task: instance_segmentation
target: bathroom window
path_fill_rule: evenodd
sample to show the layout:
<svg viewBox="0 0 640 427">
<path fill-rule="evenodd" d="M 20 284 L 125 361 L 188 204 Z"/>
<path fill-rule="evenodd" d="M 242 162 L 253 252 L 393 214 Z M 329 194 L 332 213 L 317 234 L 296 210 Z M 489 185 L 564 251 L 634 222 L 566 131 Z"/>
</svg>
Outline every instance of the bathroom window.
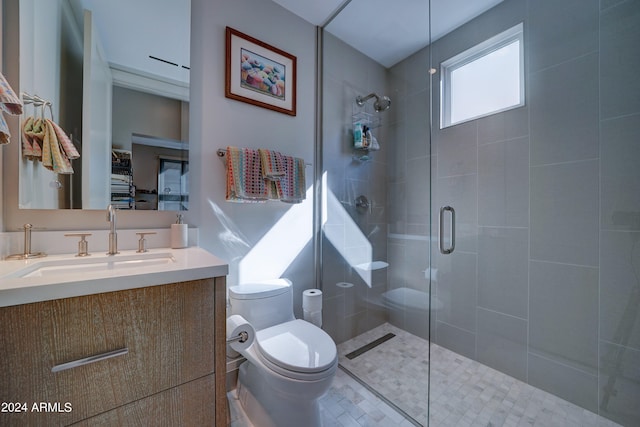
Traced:
<svg viewBox="0 0 640 427">
<path fill-rule="evenodd" d="M 450 126 L 524 105 L 524 95 L 523 24 L 521 23 L 447 60 L 441 64 L 441 129 Z"/>
</svg>

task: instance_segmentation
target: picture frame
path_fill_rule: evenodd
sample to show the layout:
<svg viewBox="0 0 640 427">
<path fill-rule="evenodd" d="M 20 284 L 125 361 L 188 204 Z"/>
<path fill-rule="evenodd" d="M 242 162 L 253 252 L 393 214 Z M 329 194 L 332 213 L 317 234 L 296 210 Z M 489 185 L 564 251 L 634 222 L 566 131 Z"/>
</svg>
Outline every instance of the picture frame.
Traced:
<svg viewBox="0 0 640 427">
<path fill-rule="evenodd" d="M 296 110 L 297 57 L 230 27 L 226 27 L 226 52 L 225 93 L 226 97 L 293 116 L 297 115 Z"/>
</svg>

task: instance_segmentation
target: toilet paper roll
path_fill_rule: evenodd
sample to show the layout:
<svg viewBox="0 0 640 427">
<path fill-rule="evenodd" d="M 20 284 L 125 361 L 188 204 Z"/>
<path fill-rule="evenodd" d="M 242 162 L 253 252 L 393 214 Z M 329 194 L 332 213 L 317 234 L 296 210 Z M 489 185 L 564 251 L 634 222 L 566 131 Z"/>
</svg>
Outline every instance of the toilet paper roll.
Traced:
<svg viewBox="0 0 640 427">
<path fill-rule="evenodd" d="M 229 343 L 230 347 L 234 350 L 241 353 L 248 348 L 252 344 L 255 337 L 255 331 L 252 325 L 240 315 L 233 315 L 229 317 L 228 316 L 226 324 L 227 339 L 231 339 L 237 337 L 242 332 L 247 332 L 248 338 L 245 342 L 237 341 Z"/>
<path fill-rule="evenodd" d="M 302 302 L 303 310 L 306 310 L 310 312 L 316 312 L 322 310 L 322 291 L 318 289 L 308 289 L 303 292 L 303 300 Z"/>
<path fill-rule="evenodd" d="M 307 310 L 303 310 L 303 318 L 304 320 L 313 324 L 318 327 L 322 328 L 322 311 L 314 311 L 312 312 Z"/>
</svg>

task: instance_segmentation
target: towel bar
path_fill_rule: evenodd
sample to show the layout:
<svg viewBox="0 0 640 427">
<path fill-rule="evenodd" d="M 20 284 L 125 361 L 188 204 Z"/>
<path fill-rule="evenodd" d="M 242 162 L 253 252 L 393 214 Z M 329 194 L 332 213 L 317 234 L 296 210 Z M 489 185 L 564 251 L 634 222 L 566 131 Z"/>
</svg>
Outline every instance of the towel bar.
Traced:
<svg viewBox="0 0 640 427">
<path fill-rule="evenodd" d="M 222 149 L 218 149 L 216 152 L 218 157 L 222 158 L 226 157 L 226 150 Z M 312 166 L 312 163 L 305 162 L 305 165 L 308 166 Z"/>
</svg>

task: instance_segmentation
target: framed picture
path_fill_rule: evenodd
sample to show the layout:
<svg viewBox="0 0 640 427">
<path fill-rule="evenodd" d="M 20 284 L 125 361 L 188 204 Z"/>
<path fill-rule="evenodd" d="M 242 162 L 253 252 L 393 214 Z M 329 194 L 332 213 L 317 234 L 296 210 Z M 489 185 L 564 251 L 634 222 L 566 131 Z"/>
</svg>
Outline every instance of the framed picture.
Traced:
<svg viewBox="0 0 640 427">
<path fill-rule="evenodd" d="M 296 57 L 227 26 L 226 28 L 226 70 L 225 93 L 226 97 L 294 116 L 296 115 Z"/>
</svg>

